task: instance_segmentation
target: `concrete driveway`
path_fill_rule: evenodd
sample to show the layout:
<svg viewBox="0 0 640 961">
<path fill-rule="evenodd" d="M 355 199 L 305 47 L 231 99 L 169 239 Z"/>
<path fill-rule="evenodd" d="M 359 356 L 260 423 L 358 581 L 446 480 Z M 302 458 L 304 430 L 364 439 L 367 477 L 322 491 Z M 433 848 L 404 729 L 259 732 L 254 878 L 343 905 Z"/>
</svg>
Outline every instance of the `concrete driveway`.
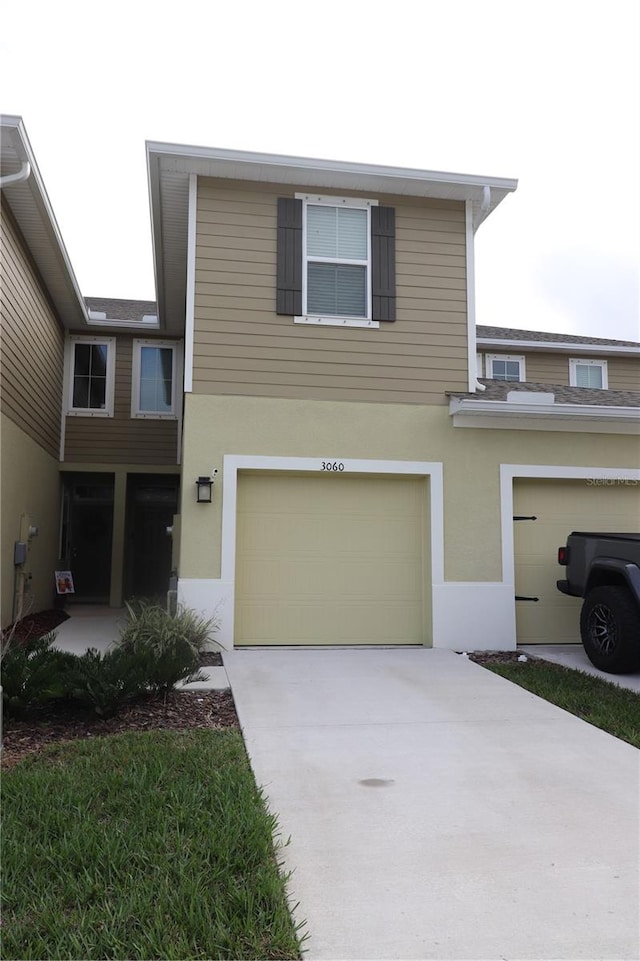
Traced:
<svg viewBox="0 0 640 961">
<path fill-rule="evenodd" d="M 285 866 L 293 871 L 289 896 L 309 925 L 308 959 L 637 959 L 639 955 L 639 752 L 452 652 L 419 649 L 369 650 L 246 650 L 223 655 L 257 781 L 263 786 L 289 845 L 283 850 Z"/>
</svg>

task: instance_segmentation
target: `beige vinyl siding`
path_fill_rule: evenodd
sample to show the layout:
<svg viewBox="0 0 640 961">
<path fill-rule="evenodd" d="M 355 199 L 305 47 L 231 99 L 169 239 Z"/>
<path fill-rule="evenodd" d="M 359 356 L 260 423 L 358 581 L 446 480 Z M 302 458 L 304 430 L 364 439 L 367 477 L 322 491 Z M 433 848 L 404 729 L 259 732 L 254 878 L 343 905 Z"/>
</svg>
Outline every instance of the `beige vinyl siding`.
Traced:
<svg viewBox="0 0 640 961">
<path fill-rule="evenodd" d="M 0 371 L 1 388 L 0 401 L 2 412 L 47 452 L 57 458 L 59 454 L 64 346 L 63 331 L 12 217 L 4 204 L 2 210 L 0 273 L 2 346 Z"/>
<path fill-rule="evenodd" d="M 607 359 L 608 373 L 608 385 L 610 389 L 636 391 L 640 390 L 640 358 L 636 357 L 612 357 Z"/>
<path fill-rule="evenodd" d="M 529 353 L 525 355 L 526 380 L 531 383 L 544 383 L 569 386 L 569 358 L 567 354 L 542 353 Z"/>
<path fill-rule="evenodd" d="M 526 382 L 568 386 L 570 382 L 569 362 L 571 358 L 581 358 L 599 360 L 607 360 L 608 384 L 610 389 L 640 391 L 640 357 L 621 357 L 598 354 L 596 350 L 592 355 L 572 354 L 570 349 L 565 352 L 554 352 L 538 351 L 525 353 Z M 512 352 L 508 349 L 500 350 L 496 348 L 483 353 L 483 374 L 486 367 L 485 356 L 490 353 L 498 356 L 511 353 L 521 355 L 515 348 Z"/>
<path fill-rule="evenodd" d="M 132 336 L 117 336 L 116 341 L 116 354 L 114 414 L 113 418 L 99 417 L 67 416 L 65 432 L 65 460 L 77 464 L 97 462 L 104 464 L 134 464 L 169 465 L 177 463 L 177 421 L 166 419 L 131 419 L 131 397 L 133 340 Z"/>
<path fill-rule="evenodd" d="M 199 179 L 198 194 L 194 368 L 194 393 L 342 400 L 444 404 L 446 389 L 467 389 L 465 216 L 464 205 L 441 201 L 411 201 L 393 196 L 376 198 L 396 209 L 397 321 L 373 329 L 297 326 L 291 317 L 275 314 L 277 197 L 294 195 L 293 188 L 265 184 L 247 185 L 221 181 Z"/>
</svg>

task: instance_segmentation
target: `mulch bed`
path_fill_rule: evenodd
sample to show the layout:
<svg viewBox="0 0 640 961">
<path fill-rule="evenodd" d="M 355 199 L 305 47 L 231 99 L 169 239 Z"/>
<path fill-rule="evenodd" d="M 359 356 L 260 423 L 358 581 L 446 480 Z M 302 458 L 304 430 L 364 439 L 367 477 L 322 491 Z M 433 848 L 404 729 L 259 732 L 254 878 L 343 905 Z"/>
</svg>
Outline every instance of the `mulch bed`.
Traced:
<svg viewBox="0 0 640 961">
<path fill-rule="evenodd" d="M 209 691 L 172 691 L 166 697 L 161 695 L 147 695 L 126 706 L 114 717 L 102 720 L 78 706 L 65 702 L 44 705 L 19 718 L 4 718 L 3 725 L 2 767 L 6 769 L 28 755 L 39 751 L 47 745 L 65 741 L 104 736 L 132 731 L 179 730 L 206 728 L 240 728 L 232 695 L 230 690 Z M 51 610 L 24 618 L 18 623 L 13 640 L 23 641 L 40 636 L 53 630 L 70 616 L 61 611 Z M 223 665 L 219 652 L 204 652 L 200 659 L 202 667 Z"/>
<path fill-rule="evenodd" d="M 103 720 L 81 709 L 68 704 L 53 705 L 20 719 L 9 718 L 4 721 L 2 767 L 10 767 L 28 754 L 39 751 L 47 745 L 57 742 L 112 735 L 132 731 L 141 732 L 153 730 L 179 730 L 205 728 L 238 728 L 239 725 L 231 690 L 213 691 L 172 691 L 166 697 L 159 695 L 143 698 L 125 707 L 114 717 Z"/>
<path fill-rule="evenodd" d="M 518 663 L 518 658 L 522 656 L 522 652 L 514 651 L 504 652 L 506 651 L 487 651 L 485 652 L 472 652 L 468 654 L 469 659 L 479 664 L 496 663 Z M 532 659 L 531 655 L 526 655 L 528 660 Z"/>
<path fill-rule="evenodd" d="M 61 610 L 51 609 L 34 614 L 26 615 L 14 625 L 11 625 L 2 632 L 7 637 L 12 637 L 14 642 L 22 643 L 42 636 L 55 630 L 58 626 L 69 618 L 68 614 Z"/>
</svg>

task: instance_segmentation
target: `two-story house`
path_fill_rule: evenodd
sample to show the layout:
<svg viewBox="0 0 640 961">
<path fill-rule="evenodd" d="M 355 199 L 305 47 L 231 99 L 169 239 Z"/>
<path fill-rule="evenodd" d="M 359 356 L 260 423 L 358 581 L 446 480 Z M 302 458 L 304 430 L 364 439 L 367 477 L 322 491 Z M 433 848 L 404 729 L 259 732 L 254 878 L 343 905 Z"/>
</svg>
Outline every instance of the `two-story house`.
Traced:
<svg viewBox="0 0 640 961">
<path fill-rule="evenodd" d="M 577 602 L 556 592 L 556 548 L 573 528 L 640 530 L 640 344 L 475 326 L 474 233 L 517 185 L 510 180 L 150 143 L 147 148 L 157 303 L 75 298 L 76 313 L 58 310 L 59 429 L 49 452 L 56 555 L 73 570 L 80 598 L 118 605 L 125 596 L 165 591 L 173 563 L 180 601 L 219 618 L 221 643 L 230 645 L 423 644 L 457 649 L 512 648 L 517 642 L 577 640 Z M 22 502 L 12 507 L 12 532 L 2 547 L 3 575 L 17 536 L 17 515 L 33 515 Z M 11 184 L 2 193 L 19 227 Z"/>
<path fill-rule="evenodd" d="M 516 642 L 577 640 L 577 602 L 556 592 L 556 550 L 572 528 L 640 529 L 640 345 L 475 326 L 474 237 L 477 227 L 516 186 L 516 181 L 157 144 L 147 144 L 159 313 L 168 329 L 185 330 L 185 386 L 179 584 L 182 601 L 220 615 L 224 644 L 430 644 L 461 649 L 510 647 Z M 213 504 L 196 503 L 195 479 L 201 475 L 214 477 Z"/>
</svg>

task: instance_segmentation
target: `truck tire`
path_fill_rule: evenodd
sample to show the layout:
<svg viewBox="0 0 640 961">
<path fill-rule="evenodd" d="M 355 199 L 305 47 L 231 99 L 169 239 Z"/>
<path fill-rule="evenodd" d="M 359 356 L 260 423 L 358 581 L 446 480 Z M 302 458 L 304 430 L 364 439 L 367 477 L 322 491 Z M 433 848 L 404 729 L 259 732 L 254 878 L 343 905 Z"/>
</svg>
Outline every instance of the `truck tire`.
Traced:
<svg viewBox="0 0 640 961">
<path fill-rule="evenodd" d="M 619 674 L 628 673 L 640 668 L 640 609 L 626 589 L 619 586 L 601 586 L 592 590 L 585 599 L 582 607 L 580 621 L 582 643 L 589 659 L 596 668 L 606 672 Z"/>
</svg>

